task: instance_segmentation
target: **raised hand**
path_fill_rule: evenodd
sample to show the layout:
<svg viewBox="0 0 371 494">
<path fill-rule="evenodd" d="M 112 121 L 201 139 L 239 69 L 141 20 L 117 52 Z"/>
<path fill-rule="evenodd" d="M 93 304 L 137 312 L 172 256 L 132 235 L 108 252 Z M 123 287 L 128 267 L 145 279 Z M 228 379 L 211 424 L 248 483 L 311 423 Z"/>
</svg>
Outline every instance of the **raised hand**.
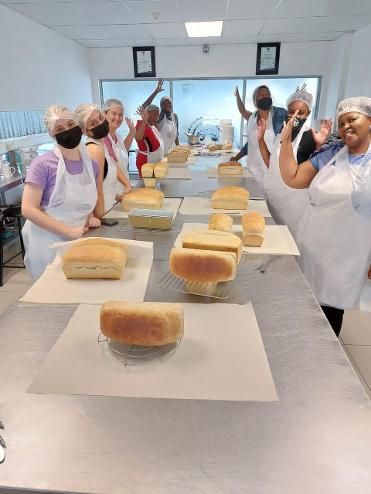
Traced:
<svg viewBox="0 0 371 494">
<path fill-rule="evenodd" d="M 136 113 L 141 117 L 143 121 L 147 121 L 148 117 L 147 113 L 143 107 L 144 106 L 139 106 L 137 109 Z"/>
<path fill-rule="evenodd" d="M 317 132 L 313 129 L 311 129 L 312 134 L 314 140 L 316 144 L 316 148 L 319 149 L 326 142 L 328 138 L 331 133 L 332 125 L 333 123 L 331 119 L 323 119 L 319 122 L 321 122 L 321 126 L 319 132 Z"/>
<path fill-rule="evenodd" d="M 297 115 L 298 115 L 298 109 L 286 124 L 285 122 L 281 132 L 281 136 L 280 139 L 281 143 L 291 143 L 292 133 L 293 126 Z"/>
<path fill-rule="evenodd" d="M 131 119 L 127 117 L 125 117 L 125 121 L 130 131 L 134 131 L 135 129 L 135 125 L 132 119 Z"/>
<path fill-rule="evenodd" d="M 157 93 L 159 93 L 165 90 L 162 88 L 164 81 L 165 80 L 160 79 L 158 82 L 156 90 Z"/>
</svg>

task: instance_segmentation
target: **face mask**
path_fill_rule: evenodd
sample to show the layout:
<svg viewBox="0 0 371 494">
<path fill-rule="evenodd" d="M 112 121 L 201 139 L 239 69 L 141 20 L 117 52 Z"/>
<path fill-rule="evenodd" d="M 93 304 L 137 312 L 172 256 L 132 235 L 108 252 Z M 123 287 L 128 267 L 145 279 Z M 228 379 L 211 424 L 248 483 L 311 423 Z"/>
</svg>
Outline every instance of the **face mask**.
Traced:
<svg viewBox="0 0 371 494">
<path fill-rule="evenodd" d="M 78 146 L 81 140 L 82 136 L 82 132 L 79 126 L 76 126 L 72 128 L 61 132 L 55 135 L 55 139 L 59 145 L 67 149 L 72 149 Z"/>
<path fill-rule="evenodd" d="M 257 108 L 263 110 L 268 110 L 272 105 L 272 98 L 270 97 L 264 97 L 264 98 L 257 100 Z"/>
<path fill-rule="evenodd" d="M 107 136 L 109 132 L 109 124 L 107 120 L 105 119 L 102 123 L 92 129 L 91 130 L 92 134 L 95 139 L 99 139 L 103 138 Z"/>
</svg>

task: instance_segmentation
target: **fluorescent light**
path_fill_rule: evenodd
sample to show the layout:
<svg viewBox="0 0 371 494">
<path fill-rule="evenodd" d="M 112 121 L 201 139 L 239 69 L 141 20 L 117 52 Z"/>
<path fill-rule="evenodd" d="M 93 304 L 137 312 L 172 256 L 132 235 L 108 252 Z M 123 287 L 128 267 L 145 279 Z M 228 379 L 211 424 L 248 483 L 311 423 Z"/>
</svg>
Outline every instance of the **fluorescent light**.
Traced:
<svg viewBox="0 0 371 494">
<path fill-rule="evenodd" d="M 185 22 L 185 26 L 189 37 L 204 37 L 221 36 L 223 27 L 223 21 L 214 21 L 210 22 Z"/>
</svg>

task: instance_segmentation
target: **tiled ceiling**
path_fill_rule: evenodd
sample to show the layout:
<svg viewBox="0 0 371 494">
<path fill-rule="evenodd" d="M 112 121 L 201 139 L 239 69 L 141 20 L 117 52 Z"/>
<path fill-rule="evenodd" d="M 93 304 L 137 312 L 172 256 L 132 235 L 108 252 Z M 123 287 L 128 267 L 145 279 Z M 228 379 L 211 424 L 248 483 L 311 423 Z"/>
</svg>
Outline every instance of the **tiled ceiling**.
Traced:
<svg viewBox="0 0 371 494">
<path fill-rule="evenodd" d="M 323 40 L 333 40 L 347 32 L 352 32 L 371 23 L 371 0 L 79 0 L 73 1 L 63 0 L 0 0 L 0 3 L 88 47 L 109 47 L 155 45 L 172 45 L 250 43 L 269 41 L 295 42 Z M 187 38 L 184 21 L 206 21 L 208 20 L 224 20 L 223 35 L 219 38 Z"/>
</svg>

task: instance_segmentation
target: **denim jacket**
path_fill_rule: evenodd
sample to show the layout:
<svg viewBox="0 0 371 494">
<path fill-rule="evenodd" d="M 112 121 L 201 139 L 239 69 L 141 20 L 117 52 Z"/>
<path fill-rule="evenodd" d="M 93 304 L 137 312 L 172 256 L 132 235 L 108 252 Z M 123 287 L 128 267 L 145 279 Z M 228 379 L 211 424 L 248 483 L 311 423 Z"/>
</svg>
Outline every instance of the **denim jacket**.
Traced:
<svg viewBox="0 0 371 494">
<path fill-rule="evenodd" d="M 272 125 L 275 135 L 277 135 L 282 131 L 283 125 L 284 122 L 287 116 L 287 111 L 285 108 L 272 106 Z M 247 141 L 240 151 L 242 154 L 242 156 L 246 156 L 248 153 L 248 146 Z M 256 111 L 249 117 L 252 118 L 256 118 L 258 111 Z"/>
</svg>

